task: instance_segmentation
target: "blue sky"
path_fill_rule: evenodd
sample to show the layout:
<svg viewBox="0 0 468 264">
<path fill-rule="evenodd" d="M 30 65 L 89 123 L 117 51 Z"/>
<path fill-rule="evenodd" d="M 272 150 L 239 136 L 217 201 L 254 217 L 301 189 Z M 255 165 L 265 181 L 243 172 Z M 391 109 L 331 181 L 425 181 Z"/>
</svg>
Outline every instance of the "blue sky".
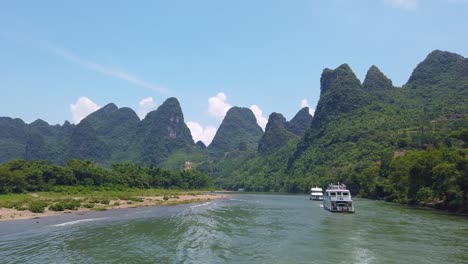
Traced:
<svg viewBox="0 0 468 264">
<path fill-rule="evenodd" d="M 347 62 L 362 81 L 368 68 L 375 64 L 398 86 L 405 84 L 415 66 L 431 51 L 437 49 L 451 51 L 468 57 L 468 0 L 330 0 L 324 1 L 302 0 L 249 0 L 227 1 L 212 0 L 186 1 L 46 1 L 19 1 L 0 1 L 0 116 L 18 117 L 30 123 L 39 117 L 52 124 L 62 123 L 66 120 L 77 122 L 90 112 L 111 102 L 132 108 L 142 116 L 148 111 L 154 109 L 170 96 L 178 98 L 195 139 L 202 139 L 209 143 L 229 106 L 252 107 L 262 127 L 271 112 L 280 112 L 289 120 L 304 105 L 316 106 L 320 92 L 319 81 L 323 68 L 334 68 Z"/>
</svg>

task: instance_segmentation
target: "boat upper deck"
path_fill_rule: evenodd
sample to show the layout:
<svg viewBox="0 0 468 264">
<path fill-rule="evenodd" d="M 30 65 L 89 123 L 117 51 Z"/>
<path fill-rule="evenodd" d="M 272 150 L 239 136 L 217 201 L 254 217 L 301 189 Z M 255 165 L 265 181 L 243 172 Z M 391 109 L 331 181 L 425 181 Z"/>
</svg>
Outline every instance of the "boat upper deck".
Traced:
<svg viewBox="0 0 468 264">
<path fill-rule="evenodd" d="M 327 187 L 327 191 L 330 190 L 349 190 L 345 187 L 347 186 L 343 184 L 335 185 L 331 185 L 331 184 Z"/>
<path fill-rule="evenodd" d="M 326 191 L 324 196 L 329 199 L 333 201 L 352 201 L 350 191 L 343 185 L 330 185 Z"/>
</svg>

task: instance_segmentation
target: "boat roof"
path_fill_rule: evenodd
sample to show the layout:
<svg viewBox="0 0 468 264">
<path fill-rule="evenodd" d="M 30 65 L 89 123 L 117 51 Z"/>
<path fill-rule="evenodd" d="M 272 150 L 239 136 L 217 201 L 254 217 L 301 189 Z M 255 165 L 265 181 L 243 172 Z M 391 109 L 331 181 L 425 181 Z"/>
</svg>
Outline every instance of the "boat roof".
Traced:
<svg viewBox="0 0 468 264">
<path fill-rule="evenodd" d="M 344 191 L 348 191 L 348 188 L 347 190 L 346 185 L 329 185 L 326 191 L 337 191 L 341 190 Z"/>
<path fill-rule="evenodd" d="M 322 188 L 316 187 L 312 188 L 311 187 L 311 191 L 319 191 L 319 192 L 323 191 Z"/>
</svg>

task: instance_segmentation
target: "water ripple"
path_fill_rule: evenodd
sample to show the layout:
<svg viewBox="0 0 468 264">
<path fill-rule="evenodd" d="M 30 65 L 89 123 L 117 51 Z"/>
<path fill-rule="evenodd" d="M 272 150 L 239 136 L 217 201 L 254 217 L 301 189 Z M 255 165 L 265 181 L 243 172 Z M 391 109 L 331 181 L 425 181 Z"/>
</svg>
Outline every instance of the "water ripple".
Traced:
<svg viewBox="0 0 468 264">
<path fill-rule="evenodd" d="M 272 195 L 240 195 L 221 201 L 166 207 L 152 207 L 129 210 L 103 212 L 75 218 L 71 217 L 42 223 L 22 222 L 7 226 L 14 230 L 0 234 L 0 263 L 7 263 L 239 263 L 416 263 L 468 263 L 468 219 L 429 211 L 422 211 L 400 206 L 367 200 L 356 200 L 357 214 L 333 214 L 321 209 L 319 203 L 311 202 L 300 196 Z"/>
</svg>

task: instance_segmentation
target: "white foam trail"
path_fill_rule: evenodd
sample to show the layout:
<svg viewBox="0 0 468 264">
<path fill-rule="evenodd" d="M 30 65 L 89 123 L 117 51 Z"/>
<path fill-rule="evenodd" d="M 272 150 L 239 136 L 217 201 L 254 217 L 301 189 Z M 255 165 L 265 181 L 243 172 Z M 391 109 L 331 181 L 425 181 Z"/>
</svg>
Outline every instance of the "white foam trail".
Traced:
<svg viewBox="0 0 468 264">
<path fill-rule="evenodd" d="M 235 201 L 248 202 L 248 200 L 238 199 L 237 199 L 232 198 L 228 200 Z"/>
<path fill-rule="evenodd" d="M 208 205 L 212 203 L 211 202 L 208 202 L 198 205 L 191 206 L 191 208 L 195 208 Z"/>
<path fill-rule="evenodd" d="M 84 219 L 72 221 L 59 224 L 54 225 L 50 225 L 56 227 L 57 227 L 73 225 L 84 222 L 89 222 L 101 220 L 107 219 L 104 217 L 102 218 L 98 218 Z"/>
</svg>

